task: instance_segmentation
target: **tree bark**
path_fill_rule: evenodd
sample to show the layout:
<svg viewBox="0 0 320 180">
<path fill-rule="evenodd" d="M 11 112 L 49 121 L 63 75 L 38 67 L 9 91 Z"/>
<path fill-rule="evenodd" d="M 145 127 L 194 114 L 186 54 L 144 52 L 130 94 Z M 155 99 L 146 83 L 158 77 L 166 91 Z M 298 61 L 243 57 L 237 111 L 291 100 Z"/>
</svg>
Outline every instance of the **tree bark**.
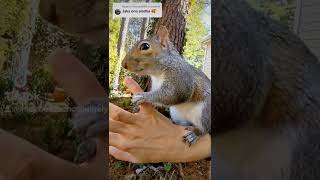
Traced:
<svg viewBox="0 0 320 180">
<path fill-rule="evenodd" d="M 29 13 L 24 25 L 19 34 L 17 37 L 16 42 L 18 45 L 16 52 L 13 59 L 12 68 L 12 79 L 16 88 L 20 89 L 26 86 L 27 82 L 27 76 L 30 53 L 30 51 L 32 44 L 32 40 L 35 30 L 36 20 L 38 8 L 39 0 L 32 0 L 31 2 L 30 0 L 28 7 L 28 11 Z"/>
<path fill-rule="evenodd" d="M 118 41 L 117 50 L 118 59 L 117 64 L 115 68 L 114 79 L 112 85 L 115 90 L 117 90 L 119 85 L 119 78 L 121 71 L 121 63 L 124 51 L 126 39 L 128 29 L 129 21 L 131 19 L 127 18 L 122 18 L 121 20 L 121 24 L 119 33 L 119 37 Z M 131 0 L 128 1 L 131 2 Z"/>
<path fill-rule="evenodd" d="M 142 40 L 146 38 L 146 31 L 149 20 L 149 18 L 143 18 L 141 30 L 140 35 L 140 40 Z M 145 0 L 145 2 L 150 2 L 150 0 Z"/>
<path fill-rule="evenodd" d="M 190 0 L 164 0 L 162 1 L 163 5 L 163 12 L 162 10 L 163 16 L 157 22 L 155 26 L 155 30 L 154 32 L 156 33 L 161 25 L 162 25 L 166 26 L 169 32 L 169 36 L 170 40 L 174 44 L 178 51 L 182 54 L 184 42 L 185 35 L 186 19 L 190 5 Z"/>
</svg>

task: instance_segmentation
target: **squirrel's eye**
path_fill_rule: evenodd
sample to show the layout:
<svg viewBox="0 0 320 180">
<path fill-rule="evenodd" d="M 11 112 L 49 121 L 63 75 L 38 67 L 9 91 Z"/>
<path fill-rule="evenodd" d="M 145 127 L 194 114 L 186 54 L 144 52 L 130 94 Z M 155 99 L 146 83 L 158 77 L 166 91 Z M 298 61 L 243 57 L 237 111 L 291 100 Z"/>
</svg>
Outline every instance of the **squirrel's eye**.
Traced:
<svg viewBox="0 0 320 180">
<path fill-rule="evenodd" d="M 143 43 L 142 45 L 141 43 L 140 50 L 148 50 L 150 47 L 151 46 L 147 43 Z"/>
</svg>

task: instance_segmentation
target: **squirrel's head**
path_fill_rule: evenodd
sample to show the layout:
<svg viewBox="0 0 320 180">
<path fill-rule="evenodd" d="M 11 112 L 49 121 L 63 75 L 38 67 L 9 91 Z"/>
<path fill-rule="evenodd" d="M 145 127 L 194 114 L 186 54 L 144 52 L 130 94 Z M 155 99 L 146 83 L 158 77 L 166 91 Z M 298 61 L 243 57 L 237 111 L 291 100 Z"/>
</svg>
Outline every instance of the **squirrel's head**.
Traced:
<svg viewBox="0 0 320 180">
<path fill-rule="evenodd" d="M 126 55 L 122 62 L 122 67 L 126 69 L 139 75 L 150 75 L 155 73 L 161 70 L 160 68 L 161 62 L 162 57 L 166 57 L 167 52 L 168 53 L 172 43 L 169 40 L 169 32 L 165 26 L 161 26 L 158 31 L 156 36 L 142 40 L 135 44 L 131 50 Z"/>
</svg>

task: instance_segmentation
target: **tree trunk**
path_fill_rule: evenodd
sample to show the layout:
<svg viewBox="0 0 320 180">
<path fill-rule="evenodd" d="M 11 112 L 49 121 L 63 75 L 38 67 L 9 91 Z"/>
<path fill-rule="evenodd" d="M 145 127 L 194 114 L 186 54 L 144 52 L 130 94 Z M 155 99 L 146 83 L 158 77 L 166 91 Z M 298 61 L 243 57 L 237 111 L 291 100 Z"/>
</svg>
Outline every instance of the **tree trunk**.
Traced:
<svg viewBox="0 0 320 180">
<path fill-rule="evenodd" d="M 30 51 L 32 43 L 32 39 L 35 31 L 35 27 L 38 8 L 39 0 L 33 0 L 29 2 L 28 7 L 28 17 L 26 17 L 26 20 L 20 32 L 18 32 L 17 39 L 15 39 L 17 46 L 12 62 L 12 64 L 11 77 L 14 83 L 14 87 L 21 90 L 22 89 L 27 86 L 27 78 L 29 59 L 30 55 Z"/>
<path fill-rule="evenodd" d="M 149 19 L 150 18 L 143 18 L 141 30 L 140 35 L 140 40 L 142 40 L 146 38 L 146 32 L 147 26 Z"/>
<path fill-rule="evenodd" d="M 112 84 L 113 88 L 113 89 L 117 90 L 119 85 L 119 78 L 121 71 L 121 63 L 124 51 L 126 39 L 127 32 L 128 30 L 129 18 L 122 18 L 121 20 L 121 24 L 119 33 L 119 37 L 118 41 L 117 50 L 118 59 L 117 64 L 115 68 L 114 79 Z M 131 0 L 128 1 L 131 2 Z"/>
<path fill-rule="evenodd" d="M 141 30 L 140 36 L 140 40 L 142 40 L 146 38 L 146 31 L 149 20 L 149 18 L 143 18 Z M 150 2 L 150 0 L 145 0 L 145 2 Z"/>
<path fill-rule="evenodd" d="M 155 26 L 155 30 L 154 32 L 156 33 L 161 25 L 162 25 L 166 26 L 169 32 L 169 36 L 170 40 L 176 47 L 178 51 L 182 54 L 182 53 L 184 42 L 185 35 L 186 19 L 190 5 L 190 0 L 164 0 L 162 1 L 163 5 L 163 12 L 162 10 L 163 16 L 157 22 Z"/>
</svg>

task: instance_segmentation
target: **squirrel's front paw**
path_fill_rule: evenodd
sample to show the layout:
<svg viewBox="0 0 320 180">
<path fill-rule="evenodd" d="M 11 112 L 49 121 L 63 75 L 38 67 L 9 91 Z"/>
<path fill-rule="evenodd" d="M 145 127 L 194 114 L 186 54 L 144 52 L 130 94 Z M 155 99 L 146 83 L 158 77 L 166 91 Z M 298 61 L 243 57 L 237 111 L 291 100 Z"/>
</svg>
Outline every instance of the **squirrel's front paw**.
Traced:
<svg viewBox="0 0 320 180">
<path fill-rule="evenodd" d="M 132 96 L 132 101 L 131 99 L 132 104 L 137 105 L 139 105 L 145 102 L 145 101 L 144 97 L 142 93 L 138 93 Z"/>
</svg>

